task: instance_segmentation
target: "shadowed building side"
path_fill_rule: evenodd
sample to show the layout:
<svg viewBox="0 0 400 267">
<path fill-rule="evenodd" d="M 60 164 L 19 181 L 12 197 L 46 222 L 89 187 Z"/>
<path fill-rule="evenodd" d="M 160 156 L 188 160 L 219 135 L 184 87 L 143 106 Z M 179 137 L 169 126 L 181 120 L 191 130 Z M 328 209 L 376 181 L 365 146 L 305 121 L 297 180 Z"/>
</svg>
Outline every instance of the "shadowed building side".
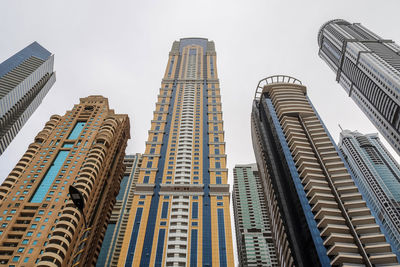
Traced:
<svg viewBox="0 0 400 267">
<path fill-rule="evenodd" d="M 116 202 L 113 208 L 110 220 L 108 224 L 96 266 L 101 267 L 117 266 L 122 246 L 123 246 L 123 238 L 126 232 L 128 219 L 130 212 L 135 191 L 135 187 L 137 182 L 142 160 L 142 155 L 138 153 L 134 155 L 126 155 L 124 159 L 125 172 L 121 182 L 119 192 L 116 198 Z"/>
</svg>

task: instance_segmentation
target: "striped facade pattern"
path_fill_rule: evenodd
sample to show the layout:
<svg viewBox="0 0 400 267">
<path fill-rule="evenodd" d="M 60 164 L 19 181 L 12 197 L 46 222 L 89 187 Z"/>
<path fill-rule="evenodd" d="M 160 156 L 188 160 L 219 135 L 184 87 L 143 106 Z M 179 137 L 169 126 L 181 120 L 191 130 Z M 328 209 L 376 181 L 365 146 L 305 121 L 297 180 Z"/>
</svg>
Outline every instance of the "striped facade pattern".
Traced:
<svg viewBox="0 0 400 267">
<path fill-rule="evenodd" d="M 284 76 L 276 76 L 265 79 L 265 86 L 259 86 L 253 106 L 252 128 L 259 128 L 253 131 L 253 139 L 259 170 L 267 172 L 263 175 L 272 185 L 273 190 L 266 190 L 267 194 L 274 193 L 273 197 L 267 197 L 268 204 L 273 212 L 271 216 L 280 216 L 279 227 L 272 227 L 275 235 L 278 257 L 282 266 L 389 266 L 398 264 L 396 257 L 367 206 L 345 165 L 334 143 L 306 94 L 306 88 L 298 80 Z M 287 257 L 286 242 L 289 243 L 291 258 Z M 282 233 L 282 227 L 286 235 L 286 241 Z M 263 164 L 267 165 L 261 170 Z"/>
<path fill-rule="evenodd" d="M 47 93 L 55 81 L 55 73 L 53 72 L 54 58 L 48 51 L 35 42 L 12 57 L 1 64 L 0 65 L 0 155 L 1 155 L 22 127 L 40 104 Z"/>
<path fill-rule="evenodd" d="M 399 260 L 400 260 L 400 166 L 389 153 L 380 141 L 377 134 L 362 134 L 358 132 L 352 132 L 348 130 L 343 130 L 340 136 L 339 147 L 343 154 L 345 159 L 353 173 L 355 180 L 368 205 L 375 214 L 375 216 L 382 226 L 386 237 L 390 243 Z"/>
<path fill-rule="evenodd" d="M 239 262 L 239 266 L 278 266 L 278 262 L 276 256 L 275 248 L 270 227 L 270 219 L 268 215 L 267 206 L 256 164 L 241 164 L 236 166 L 233 170 L 234 182 L 232 195 L 233 199 L 235 223 Z"/>
<path fill-rule="evenodd" d="M 123 238 L 126 231 L 129 214 L 132 206 L 135 188 L 138 179 L 139 169 L 141 166 L 142 158 L 141 154 L 138 153 L 134 155 L 126 155 L 123 162 L 125 168 L 125 172 L 122 180 L 120 189 L 116 199 L 102 245 L 101 251 L 97 261 L 96 266 L 100 267 L 117 266 L 121 249 L 123 245 Z"/>
<path fill-rule="evenodd" d="M 118 265 L 123 266 L 233 266 L 233 249 L 230 222 L 229 201 L 229 188 L 227 181 L 226 158 L 219 81 L 218 81 L 214 43 L 202 38 L 185 38 L 173 43 L 157 102 L 141 167 L 133 201 L 133 208 L 130 214 Z"/>
<path fill-rule="evenodd" d="M 400 47 L 392 41 L 384 39 L 357 23 L 352 24 L 343 20 L 334 20 L 326 23 L 321 27 L 318 35 L 319 55 L 336 74 L 336 79 L 349 95 L 356 103 L 400 156 Z"/>
<path fill-rule="evenodd" d="M 34 141 L 0 187 L 0 213 L 2 222 L 0 232 L 0 263 L 9 266 L 39 266 L 43 267 L 78 266 L 94 266 L 100 251 L 101 244 L 111 213 L 123 174 L 123 159 L 129 133 L 129 121 L 127 115 L 119 115 L 109 108 L 107 99 L 100 96 L 90 96 L 82 100 L 63 116 L 53 115 L 36 137 Z M 68 187 L 72 184 L 82 192 L 85 202 L 84 214 L 89 228 L 85 228 L 82 215 L 72 202 L 68 193 Z"/>
</svg>

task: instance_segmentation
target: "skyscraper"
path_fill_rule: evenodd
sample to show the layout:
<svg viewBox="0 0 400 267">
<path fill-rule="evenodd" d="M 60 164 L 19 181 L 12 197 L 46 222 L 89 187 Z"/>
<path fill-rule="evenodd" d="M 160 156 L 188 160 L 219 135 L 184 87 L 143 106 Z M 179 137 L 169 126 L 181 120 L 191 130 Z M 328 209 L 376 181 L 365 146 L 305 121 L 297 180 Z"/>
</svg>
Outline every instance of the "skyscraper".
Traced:
<svg viewBox="0 0 400 267">
<path fill-rule="evenodd" d="M 321 28 L 318 34 L 319 55 L 336 74 L 336 79 L 346 91 L 395 150 L 400 156 L 400 47 L 392 41 L 380 37 L 358 23 L 352 24 L 346 21 L 338 19 L 327 22 Z"/>
<path fill-rule="evenodd" d="M 118 261 L 123 242 L 123 238 L 126 231 L 126 228 L 130 211 L 132 208 L 132 202 L 135 191 L 135 186 L 137 182 L 139 171 L 141 164 L 142 158 L 141 154 L 138 153 L 134 155 L 126 155 L 124 159 L 125 171 L 116 200 L 112 212 L 110 220 L 107 227 L 99 256 L 97 261 L 96 266 L 101 267 L 117 266 Z"/>
<path fill-rule="evenodd" d="M 95 264 L 106 228 L 124 171 L 123 162 L 125 148 L 129 137 L 129 119 L 127 115 L 116 114 L 109 108 L 107 99 L 101 96 L 90 96 L 82 100 L 63 116 L 53 115 L 42 130 L 38 133 L 33 142 L 0 187 L 0 263 L 9 266 L 33 266 L 48 267 L 91 266 Z M 82 194 L 86 204 L 82 215 L 71 200 L 68 191 L 70 185 L 74 185 Z M 85 217 L 89 227 L 85 227 L 83 216 Z"/>
<path fill-rule="evenodd" d="M 267 201 L 278 259 L 281 266 L 349 266 L 353 264 L 361 264 L 368 266 L 388 265 L 398 263 L 396 258 L 360 193 L 345 165 L 333 141 L 307 96 L 306 87 L 297 79 L 286 76 L 273 76 L 264 79 L 259 82 L 253 104 L 251 121 L 253 145 L 259 171 Z"/>
<path fill-rule="evenodd" d="M 268 215 L 266 199 L 263 192 L 262 183 L 258 174 L 257 164 L 242 164 L 236 165 L 233 171 L 234 179 L 233 194 L 232 192 L 233 199 L 235 223 L 239 262 L 239 266 L 278 266 L 274 243 L 270 227 L 270 219 Z"/>
<path fill-rule="evenodd" d="M 0 155 L 1 155 L 22 127 L 40 104 L 43 99 L 55 81 L 55 73 L 53 72 L 54 56 L 48 51 L 36 42 L 34 42 L 7 60 L 0 64 Z"/>
<path fill-rule="evenodd" d="M 163 266 L 233 266 L 233 254 L 229 206 L 229 187 L 227 177 L 225 147 L 219 83 L 217 72 L 214 42 L 201 38 L 185 38 L 173 43 L 153 118 L 136 188 L 127 228 L 118 265 Z"/>
<path fill-rule="evenodd" d="M 400 167 L 380 141 L 377 134 L 362 134 L 358 132 L 354 132 L 347 130 L 341 131 L 339 146 L 353 174 L 360 191 L 366 199 L 369 206 L 381 223 L 388 239 L 391 242 L 398 257 L 400 260 Z"/>
</svg>

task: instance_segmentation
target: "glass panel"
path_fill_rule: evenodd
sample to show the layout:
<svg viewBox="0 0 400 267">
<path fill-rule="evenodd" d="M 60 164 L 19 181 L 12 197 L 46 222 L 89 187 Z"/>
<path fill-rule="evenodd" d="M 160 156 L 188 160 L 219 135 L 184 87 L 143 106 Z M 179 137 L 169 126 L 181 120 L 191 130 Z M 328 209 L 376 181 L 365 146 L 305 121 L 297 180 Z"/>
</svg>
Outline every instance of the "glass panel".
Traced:
<svg viewBox="0 0 400 267">
<path fill-rule="evenodd" d="M 87 122 L 77 122 L 73 129 L 68 137 L 69 140 L 73 140 L 77 139 L 80 134 L 86 123 Z"/>
<path fill-rule="evenodd" d="M 69 151 L 60 151 L 57 155 L 51 166 L 42 180 L 40 184 L 36 190 L 30 202 L 35 203 L 40 203 L 42 202 L 50 187 L 57 175 L 63 164 L 69 153 Z"/>
</svg>

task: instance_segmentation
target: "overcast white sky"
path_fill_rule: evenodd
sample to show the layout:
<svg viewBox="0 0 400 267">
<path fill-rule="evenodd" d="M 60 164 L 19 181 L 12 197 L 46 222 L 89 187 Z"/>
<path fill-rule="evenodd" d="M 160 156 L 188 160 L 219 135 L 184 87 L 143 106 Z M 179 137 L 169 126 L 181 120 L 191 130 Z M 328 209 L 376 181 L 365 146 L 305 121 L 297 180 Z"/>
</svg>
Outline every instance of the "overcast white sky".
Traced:
<svg viewBox="0 0 400 267">
<path fill-rule="evenodd" d="M 340 131 L 337 125 L 364 133 L 378 132 L 335 80 L 335 75 L 318 56 L 317 34 L 321 25 L 330 19 L 341 18 L 353 22 L 359 22 L 384 38 L 391 39 L 400 44 L 400 18 L 398 14 L 400 4 L 398 0 L 373 1 L 357 0 L 313 1 L 309 0 L 293 1 L 278 0 L 250 1 L 215 0 L 187 1 L 71 1 L 38 0 L 34 1 L 0 0 L 0 63 L 32 42 L 37 41 L 55 55 L 55 70 L 57 74 L 57 81 L 42 103 L 0 158 L 0 183 L 5 178 L 52 114 L 62 115 L 83 97 L 94 94 L 100 94 L 109 98 L 110 105 L 117 113 L 128 113 L 131 121 L 131 138 L 126 153 L 143 152 L 157 96 L 166 65 L 169 52 L 173 41 L 183 37 L 205 37 L 216 42 L 217 63 L 221 88 L 226 136 L 229 176 L 234 165 L 255 162 L 250 133 L 250 110 L 255 88 L 260 79 L 277 74 L 291 75 L 302 81 L 307 87 L 310 98 L 336 141 Z"/>
</svg>

